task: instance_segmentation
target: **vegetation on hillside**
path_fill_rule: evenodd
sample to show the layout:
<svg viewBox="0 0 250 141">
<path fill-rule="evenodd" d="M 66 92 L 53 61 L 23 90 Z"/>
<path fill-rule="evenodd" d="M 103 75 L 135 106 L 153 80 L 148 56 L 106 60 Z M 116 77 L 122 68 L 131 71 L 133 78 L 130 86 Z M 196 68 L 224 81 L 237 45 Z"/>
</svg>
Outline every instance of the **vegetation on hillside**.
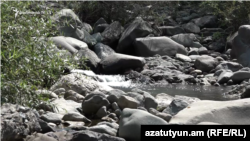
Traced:
<svg viewBox="0 0 250 141">
<path fill-rule="evenodd" d="M 43 99 L 34 94 L 34 91 L 38 89 L 49 88 L 60 76 L 63 73 L 64 67 L 70 65 L 68 62 L 58 57 L 58 54 L 52 54 L 50 51 L 53 47 L 51 42 L 46 41 L 46 37 L 52 36 L 56 35 L 52 22 L 49 18 L 51 13 L 47 10 L 42 9 L 38 7 L 34 7 L 34 2 L 25 1 L 17 2 L 6 1 L 1 3 L 1 103 L 9 102 L 12 103 L 16 103 L 33 107 Z M 31 9 L 32 6 L 33 12 Z"/>
</svg>

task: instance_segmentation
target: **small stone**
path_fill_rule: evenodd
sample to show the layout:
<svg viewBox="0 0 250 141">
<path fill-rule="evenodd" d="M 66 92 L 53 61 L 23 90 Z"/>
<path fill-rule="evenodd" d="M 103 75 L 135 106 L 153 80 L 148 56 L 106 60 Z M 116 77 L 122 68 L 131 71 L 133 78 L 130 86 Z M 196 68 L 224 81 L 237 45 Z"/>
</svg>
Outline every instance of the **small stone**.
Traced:
<svg viewBox="0 0 250 141">
<path fill-rule="evenodd" d="M 118 104 L 115 102 L 113 102 L 112 105 L 113 110 L 115 110 L 119 109 Z"/>
<path fill-rule="evenodd" d="M 105 117 L 107 115 L 107 111 L 106 106 L 104 106 L 100 108 L 96 114 L 97 117 L 100 118 Z"/>
<path fill-rule="evenodd" d="M 136 109 L 138 107 L 139 103 L 138 101 L 131 97 L 125 96 L 121 96 L 118 100 L 118 104 L 121 109 L 128 108 Z"/>
</svg>

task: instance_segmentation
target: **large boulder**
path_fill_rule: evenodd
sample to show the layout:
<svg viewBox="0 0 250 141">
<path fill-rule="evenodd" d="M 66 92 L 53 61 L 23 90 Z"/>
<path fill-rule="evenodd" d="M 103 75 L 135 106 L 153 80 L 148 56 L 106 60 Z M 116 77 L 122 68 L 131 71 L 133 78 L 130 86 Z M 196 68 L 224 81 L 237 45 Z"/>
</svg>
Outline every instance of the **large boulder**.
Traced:
<svg viewBox="0 0 250 141">
<path fill-rule="evenodd" d="M 192 103 L 196 101 L 200 101 L 199 100 L 198 98 L 183 96 L 179 96 L 177 95 L 166 109 L 162 110 L 164 111 L 162 112 L 173 116 L 175 115 L 182 110 Z"/>
<path fill-rule="evenodd" d="M 114 46 L 116 47 L 122 33 L 124 29 L 121 24 L 117 21 L 114 22 L 107 27 L 102 33 L 101 36 L 102 34 L 103 39 L 103 43 L 113 47 Z"/>
<path fill-rule="evenodd" d="M 146 37 L 148 35 L 153 32 L 153 30 L 150 25 L 150 24 L 146 22 L 141 18 L 137 18 L 126 28 L 121 37 L 119 41 L 118 46 L 116 50 L 120 53 L 131 53 L 129 52 L 133 51 L 132 46 L 132 44 L 136 38 L 142 37 Z"/>
<path fill-rule="evenodd" d="M 60 124 L 62 119 L 62 115 L 56 113 L 48 112 L 45 114 L 41 115 L 41 117 L 40 118 L 45 121 L 47 122 L 51 122 L 56 124 Z"/>
<path fill-rule="evenodd" d="M 174 56 L 178 53 L 183 54 L 187 54 L 185 47 L 178 43 L 174 41 L 167 37 L 148 37 L 144 38 L 136 38 L 134 46 L 135 46 L 136 54 L 140 56 L 147 57 L 153 56 L 157 54 L 162 55 Z"/>
<path fill-rule="evenodd" d="M 52 101 L 51 100 L 51 105 L 53 105 L 53 107 L 52 107 L 53 109 L 50 109 L 50 106 L 45 106 L 49 108 L 43 110 L 47 111 L 46 110 L 50 111 L 63 115 L 67 114 L 69 112 L 74 112 L 78 113 L 80 112 L 76 109 L 81 107 L 81 104 L 71 100 L 66 100 L 63 98 L 58 98 L 60 99 L 56 99 Z"/>
<path fill-rule="evenodd" d="M 111 48 L 108 46 L 101 43 L 99 43 L 94 46 L 94 50 L 97 55 L 101 60 L 105 58 L 114 53 L 116 52 Z"/>
<path fill-rule="evenodd" d="M 140 141 L 141 131 L 141 125 L 167 125 L 168 123 L 164 120 L 151 114 L 147 112 L 142 110 L 125 108 L 122 112 L 121 117 L 119 123 L 119 137 L 121 137 L 127 140 L 128 141 Z"/>
<path fill-rule="evenodd" d="M 122 72 L 128 69 L 132 69 L 141 68 L 145 65 L 145 61 L 146 62 L 144 58 L 138 57 L 127 55 L 120 54 L 116 53 L 114 53 L 105 58 L 106 59 L 101 60 L 100 64 L 102 68 L 101 67 L 103 73 L 110 74 L 117 74 Z"/>
<path fill-rule="evenodd" d="M 230 71 L 235 72 L 243 68 L 244 67 L 240 64 L 236 62 L 232 62 L 224 61 L 220 63 L 215 69 L 215 71 L 223 69 L 224 70 L 232 70 Z"/>
<path fill-rule="evenodd" d="M 108 26 L 105 27 L 109 26 L 108 25 L 106 21 L 104 18 L 100 18 L 99 21 L 98 19 L 94 25 L 94 33 L 100 32 L 100 33 L 104 31 L 105 29 L 106 28 L 103 29 L 104 28 L 99 29 L 98 26 L 100 25 L 104 25 L 104 24 Z"/>
<path fill-rule="evenodd" d="M 234 82 L 239 83 L 243 81 L 243 80 L 250 79 L 250 71 L 243 71 L 239 70 L 241 71 L 234 72 L 231 77 L 230 80 L 231 78 Z"/>
<path fill-rule="evenodd" d="M 231 57 L 234 58 L 238 59 L 239 63 L 241 63 L 243 66 L 250 67 L 250 46 L 249 48 L 250 44 L 249 38 L 250 34 L 250 25 L 244 25 L 240 26 L 237 33 L 232 36 L 231 40 L 228 42 L 231 44 L 232 48 L 231 53 Z"/>
<path fill-rule="evenodd" d="M 206 16 L 199 18 L 191 20 L 195 23 L 195 24 L 201 28 L 208 27 L 209 28 L 210 26 L 210 28 L 218 26 L 217 25 L 217 17 L 215 16 Z"/>
<path fill-rule="evenodd" d="M 70 28 L 70 26 L 66 25 L 66 21 L 69 25 L 70 24 L 74 27 L 78 27 L 79 29 L 82 25 L 82 23 L 76 14 L 70 9 L 63 9 L 53 15 L 51 18 L 54 22 L 58 24 L 62 24 L 63 25 L 58 28 L 66 28 L 64 27 Z"/>
<path fill-rule="evenodd" d="M 188 33 L 197 33 L 195 34 L 200 33 L 200 27 L 193 23 L 194 22 L 190 22 L 188 23 L 183 25 L 184 30 Z"/>
<path fill-rule="evenodd" d="M 84 68 L 86 64 L 93 72 L 96 72 L 99 66 L 100 59 L 98 57 L 93 51 L 88 48 L 84 48 L 84 49 L 79 50 L 76 55 L 76 59 L 85 70 L 87 68 Z"/>
<path fill-rule="evenodd" d="M 110 105 L 109 101 L 107 100 L 105 95 L 101 93 L 97 92 L 99 93 L 94 92 L 92 93 L 91 93 L 85 97 L 85 99 L 82 104 L 82 110 L 84 114 L 88 115 L 92 115 L 96 114 L 99 109 L 104 106 L 106 106 L 106 107 Z"/>
<path fill-rule="evenodd" d="M 220 84 L 227 83 L 230 79 L 233 74 L 233 72 L 228 70 L 224 70 L 219 76 L 217 80 L 218 83 Z"/>
<path fill-rule="evenodd" d="M 238 124 L 245 125 L 250 123 L 250 100 L 249 98 L 247 99 L 236 100 L 228 101 L 214 101 L 204 100 L 196 102 L 193 103 L 173 117 L 170 121 L 171 124 L 197 124 L 201 122 L 212 122 L 222 124 L 229 124 L 227 125 Z"/>
<path fill-rule="evenodd" d="M 50 40 L 56 45 L 58 49 L 61 49 L 69 51 L 71 54 L 75 54 L 77 51 L 77 49 L 72 46 L 71 42 L 67 42 L 66 38 L 63 36 L 57 36 L 55 37 L 50 37 L 49 40 Z"/>
<path fill-rule="evenodd" d="M 182 33 L 185 33 L 184 29 L 182 27 L 176 26 L 162 26 L 157 28 L 161 31 L 161 35 L 164 36 L 171 36 Z"/>
<path fill-rule="evenodd" d="M 72 73 L 61 77 L 50 89 L 52 91 L 53 91 L 60 88 L 64 88 L 66 90 L 64 91 L 72 90 L 84 96 L 88 93 L 89 93 L 95 90 L 99 90 L 105 92 L 107 92 L 113 89 L 107 85 L 101 84 L 91 78 L 81 74 L 76 73 Z"/>
<path fill-rule="evenodd" d="M 158 104 L 158 108 L 156 108 L 160 111 L 161 111 L 170 105 L 170 104 L 173 100 L 175 98 L 169 95 L 164 93 L 161 93 L 156 95 L 156 100 Z"/>
<path fill-rule="evenodd" d="M 96 40 L 93 38 L 91 36 L 88 31 L 84 30 L 87 28 L 83 28 L 87 25 L 85 24 L 83 24 L 74 12 L 70 9 L 63 9 L 61 10 L 51 17 L 52 21 L 56 24 L 58 29 L 60 33 L 60 35 L 68 37 L 72 37 L 85 42 L 90 45 L 92 45 L 96 44 Z"/>
<path fill-rule="evenodd" d="M 195 44 L 196 36 L 192 33 L 188 33 L 184 34 L 178 34 L 171 37 L 171 39 L 180 44 L 186 47 L 195 47 L 197 46 L 193 44 Z"/>
<path fill-rule="evenodd" d="M 203 55 L 201 56 L 196 59 L 194 64 L 196 68 L 203 71 L 204 72 L 209 72 L 215 68 L 217 66 L 218 62 L 216 59 L 210 56 L 206 55 Z"/>
<path fill-rule="evenodd" d="M 139 103 L 138 101 L 131 97 L 122 95 L 118 100 L 118 104 L 117 102 L 118 105 L 121 109 L 128 108 L 136 109 L 138 107 Z"/>
</svg>

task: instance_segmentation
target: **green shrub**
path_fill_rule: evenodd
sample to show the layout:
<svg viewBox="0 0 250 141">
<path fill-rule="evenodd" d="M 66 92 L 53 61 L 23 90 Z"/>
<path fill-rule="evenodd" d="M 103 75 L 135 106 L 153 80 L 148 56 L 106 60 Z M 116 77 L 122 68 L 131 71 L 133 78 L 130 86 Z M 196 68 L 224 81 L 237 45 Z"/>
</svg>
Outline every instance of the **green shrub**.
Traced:
<svg viewBox="0 0 250 141">
<path fill-rule="evenodd" d="M 14 2 L 6 1 L 1 3 L 1 66 L 1 103 L 10 102 L 33 107 L 40 102 L 41 98 L 34 94 L 34 90 L 48 88 L 61 76 L 65 67 L 70 65 L 70 62 L 63 60 L 56 54 L 51 53 L 50 51 L 53 47 L 51 42 L 46 41 L 46 37 L 50 36 L 54 36 L 57 34 L 50 19 L 50 14 L 49 9 L 43 12 L 41 8 L 37 7 L 33 8 L 35 13 L 31 13 L 30 6 L 34 6 L 34 3 L 38 4 L 38 2 Z M 38 14 L 37 12 L 41 12 L 43 14 Z M 39 37 L 45 37 L 43 39 Z"/>
<path fill-rule="evenodd" d="M 230 29 L 231 32 L 234 32 L 238 30 L 239 26 L 243 25 L 244 24 L 249 24 L 250 20 L 249 15 L 250 17 L 250 2 L 248 1 L 205 1 L 201 3 L 201 7 L 214 11 L 214 14 L 218 16 L 220 25 L 222 27 Z"/>
</svg>

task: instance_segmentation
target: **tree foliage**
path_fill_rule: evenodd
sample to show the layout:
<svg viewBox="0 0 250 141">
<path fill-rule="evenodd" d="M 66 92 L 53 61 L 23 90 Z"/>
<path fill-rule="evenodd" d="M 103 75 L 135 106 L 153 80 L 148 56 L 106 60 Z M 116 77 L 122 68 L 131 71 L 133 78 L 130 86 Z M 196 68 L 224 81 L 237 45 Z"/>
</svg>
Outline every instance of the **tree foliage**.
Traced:
<svg viewBox="0 0 250 141">
<path fill-rule="evenodd" d="M 70 65 L 70 63 L 60 58 L 58 54 L 50 52 L 53 48 L 52 43 L 46 40 L 46 37 L 56 35 L 53 25 L 50 19 L 50 10 L 42 9 L 38 7 L 34 7 L 34 2 L 25 1 L 17 2 L 5 1 L 1 3 L 1 74 L 1 103 L 10 102 L 33 107 L 35 105 L 39 103 L 40 98 L 33 93 L 36 89 L 49 88 L 60 76 L 63 72 L 65 66 Z M 31 10 L 31 6 L 33 7 L 33 11 Z"/>
<path fill-rule="evenodd" d="M 232 32 L 234 32 L 238 30 L 239 26 L 246 24 L 250 24 L 250 2 L 248 1 L 205 1 L 201 3 L 201 7 L 214 11 L 215 12 L 213 13 L 219 17 L 220 26 L 223 27 L 229 28 Z"/>
</svg>

